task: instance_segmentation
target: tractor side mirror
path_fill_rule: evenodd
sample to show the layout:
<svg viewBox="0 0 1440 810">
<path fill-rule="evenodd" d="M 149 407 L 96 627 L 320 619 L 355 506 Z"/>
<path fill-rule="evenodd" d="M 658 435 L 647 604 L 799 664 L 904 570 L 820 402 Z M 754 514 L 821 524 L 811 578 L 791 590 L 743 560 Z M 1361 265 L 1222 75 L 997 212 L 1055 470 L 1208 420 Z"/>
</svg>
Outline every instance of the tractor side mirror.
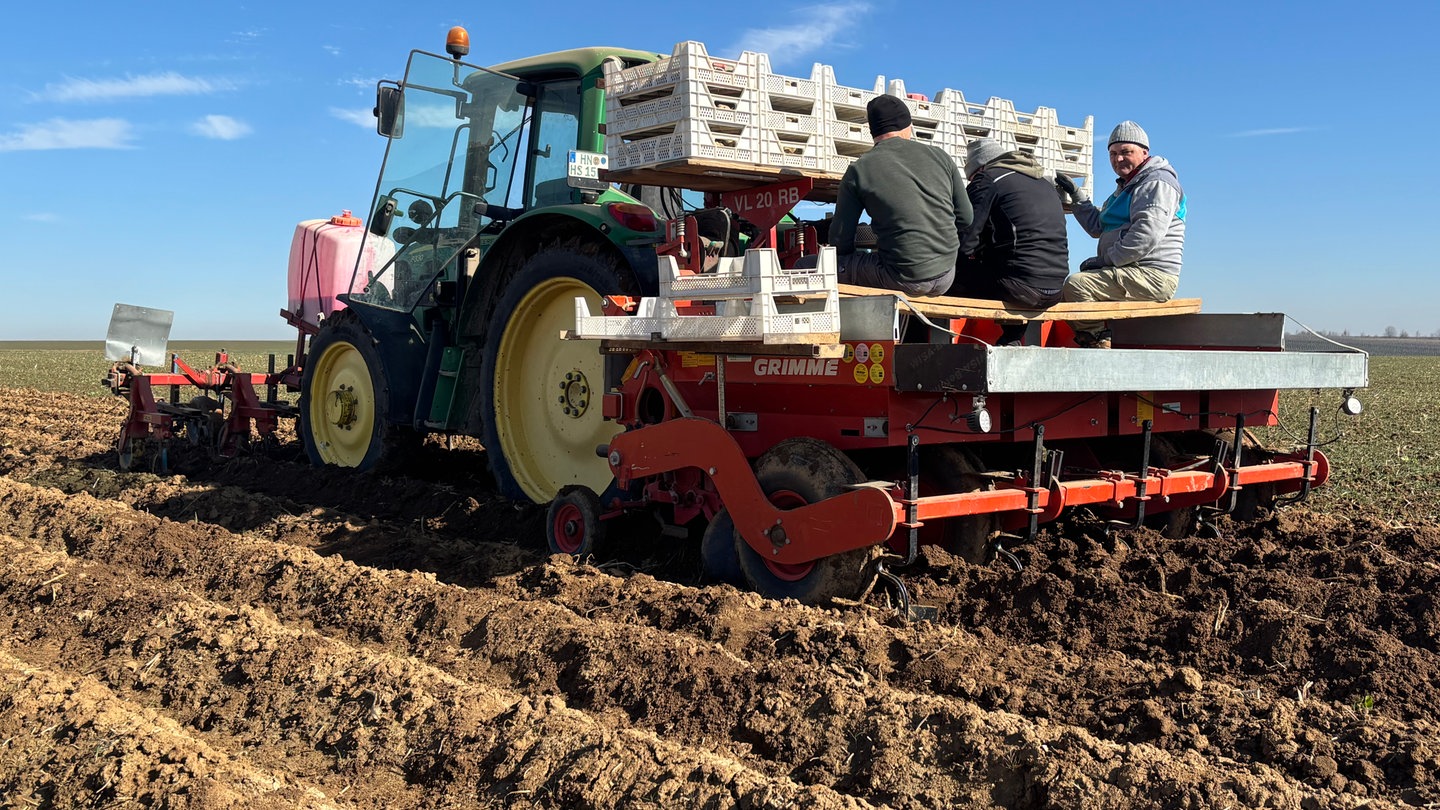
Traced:
<svg viewBox="0 0 1440 810">
<path fill-rule="evenodd" d="M 380 197 L 370 222 L 369 229 L 370 233 L 382 237 L 387 236 L 395 215 L 397 204 L 394 198 L 387 195 Z"/>
<path fill-rule="evenodd" d="M 397 139 L 403 137 L 404 109 L 404 96 L 400 86 L 382 84 L 377 87 L 377 98 L 374 113 L 377 119 L 377 133 L 388 138 Z"/>
</svg>

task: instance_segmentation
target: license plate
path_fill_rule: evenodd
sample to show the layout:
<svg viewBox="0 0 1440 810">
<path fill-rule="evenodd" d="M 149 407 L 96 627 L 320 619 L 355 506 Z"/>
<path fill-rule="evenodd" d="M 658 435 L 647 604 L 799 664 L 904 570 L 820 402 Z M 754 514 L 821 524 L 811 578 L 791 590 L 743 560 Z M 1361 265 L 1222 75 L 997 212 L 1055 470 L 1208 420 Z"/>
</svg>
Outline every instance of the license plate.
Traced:
<svg viewBox="0 0 1440 810">
<path fill-rule="evenodd" d="M 568 154 L 568 177 L 586 180 L 599 180 L 601 171 L 608 169 L 608 154 L 576 150 L 571 150 Z"/>
</svg>

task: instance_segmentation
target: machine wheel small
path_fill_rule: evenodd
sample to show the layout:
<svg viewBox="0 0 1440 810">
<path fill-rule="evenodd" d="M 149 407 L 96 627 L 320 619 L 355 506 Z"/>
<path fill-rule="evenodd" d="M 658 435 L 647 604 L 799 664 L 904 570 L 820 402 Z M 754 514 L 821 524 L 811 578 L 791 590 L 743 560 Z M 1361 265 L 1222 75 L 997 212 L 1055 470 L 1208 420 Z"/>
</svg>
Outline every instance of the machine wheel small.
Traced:
<svg viewBox="0 0 1440 810">
<path fill-rule="evenodd" d="M 746 580 L 740 566 L 733 521 L 727 509 L 721 509 L 707 526 L 701 540 L 701 559 L 702 575 L 707 582 L 715 582 L 742 586 Z"/>
<path fill-rule="evenodd" d="M 749 587 L 765 596 L 778 599 L 792 598 L 807 604 L 823 604 L 834 598 L 861 598 L 872 588 L 875 578 L 874 561 L 884 553 L 883 545 L 846 552 L 799 564 L 775 563 L 756 551 L 736 532 L 732 531 L 740 568 Z M 863 471 L 848 456 L 825 442 L 807 437 L 797 437 L 783 441 L 762 455 L 755 463 L 757 479 L 773 504 L 784 509 L 796 508 L 844 493 L 852 485 L 865 482 Z"/>
<path fill-rule="evenodd" d="M 583 558 L 594 553 L 604 534 L 604 528 L 600 518 L 600 500 L 594 491 L 582 485 L 572 485 L 563 488 L 548 508 L 546 526 L 547 543 L 552 553 L 570 555 L 577 558 Z"/>
</svg>

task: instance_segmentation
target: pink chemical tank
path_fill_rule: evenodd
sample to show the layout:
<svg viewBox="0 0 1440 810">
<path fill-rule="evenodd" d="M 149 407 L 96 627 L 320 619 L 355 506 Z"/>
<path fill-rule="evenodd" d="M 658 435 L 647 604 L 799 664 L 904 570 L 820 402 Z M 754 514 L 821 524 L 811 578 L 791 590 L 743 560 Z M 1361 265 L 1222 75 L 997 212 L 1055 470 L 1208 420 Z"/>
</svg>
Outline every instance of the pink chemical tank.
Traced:
<svg viewBox="0 0 1440 810">
<path fill-rule="evenodd" d="M 358 287 L 362 289 L 370 273 L 379 271 L 394 252 L 388 238 L 365 239 L 366 231 L 358 217 L 345 210 L 342 214 L 325 219 L 308 220 L 298 224 L 291 244 L 288 273 L 288 310 L 300 319 L 317 326 L 327 317 L 346 306 L 336 297 L 350 291 L 350 284 L 363 244 L 364 254 L 361 262 Z"/>
</svg>

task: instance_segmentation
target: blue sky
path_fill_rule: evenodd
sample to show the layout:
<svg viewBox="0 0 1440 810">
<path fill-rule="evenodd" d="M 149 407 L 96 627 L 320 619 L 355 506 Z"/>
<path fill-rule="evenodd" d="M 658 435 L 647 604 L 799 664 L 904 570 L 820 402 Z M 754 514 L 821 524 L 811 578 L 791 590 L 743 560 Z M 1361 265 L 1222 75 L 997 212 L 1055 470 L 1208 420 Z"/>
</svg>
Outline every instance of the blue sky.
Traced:
<svg viewBox="0 0 1440 810">
<path fill-rule="evenodd" d="M 1186 253 L 1179 295 L 1203 298 L 1207 312 L 1285 312 L 1313 328 L 1378 333 L 1391 326 L 1425 336 L 1440 331 L 1440 261 L 1431 240 L 1440 192 L 1440 90 L 1435 41 L 1440 5 L 1432 2 L 1143 4 L 855 2 L 810 5 L 728 0 L 724 3 L 342 3 L 232 3 L 156 0 L 99 4 L 58 2 L 10 4 L 0 36 L 0 241 L 6 248 L 0 340 L 102 338 L 115 301 L 175 310 L 174 339 L 290 338 L 278 311 L 286 302 L 286 260 L 295 222 L 368 207 L 384 146 L 370 116 L 376 79 L 400 77 L 410 48 L 441 52 L 450 25 L 470 28 L 473 63 L 488 64 L 574 46 L 612 45 L 668 52 L 681 40 L 702 40 L 712 55 L 734 58 L 744 49 L 767 51 L 777 72 L 808 78 L 814 62 L 829 64 L 842 84 L 869 88 L 878 75 L 903 79 L 910 93 L 956 88 L 972 101 L 1004 96 L 1022 110 L 1054 107 L 1065 125 L 1094 116 L 1099 155 L 1112 125 L 1133 118 L 1150 133 L 1153 151 L 1174 163 L 1190 200 Z M 1093 252 L 1095 242 L 1071 227 L 1072 267 Z M 1113 177 L 1102 158 L 1096 176 L 1103 186 Z"/>
</svg>

